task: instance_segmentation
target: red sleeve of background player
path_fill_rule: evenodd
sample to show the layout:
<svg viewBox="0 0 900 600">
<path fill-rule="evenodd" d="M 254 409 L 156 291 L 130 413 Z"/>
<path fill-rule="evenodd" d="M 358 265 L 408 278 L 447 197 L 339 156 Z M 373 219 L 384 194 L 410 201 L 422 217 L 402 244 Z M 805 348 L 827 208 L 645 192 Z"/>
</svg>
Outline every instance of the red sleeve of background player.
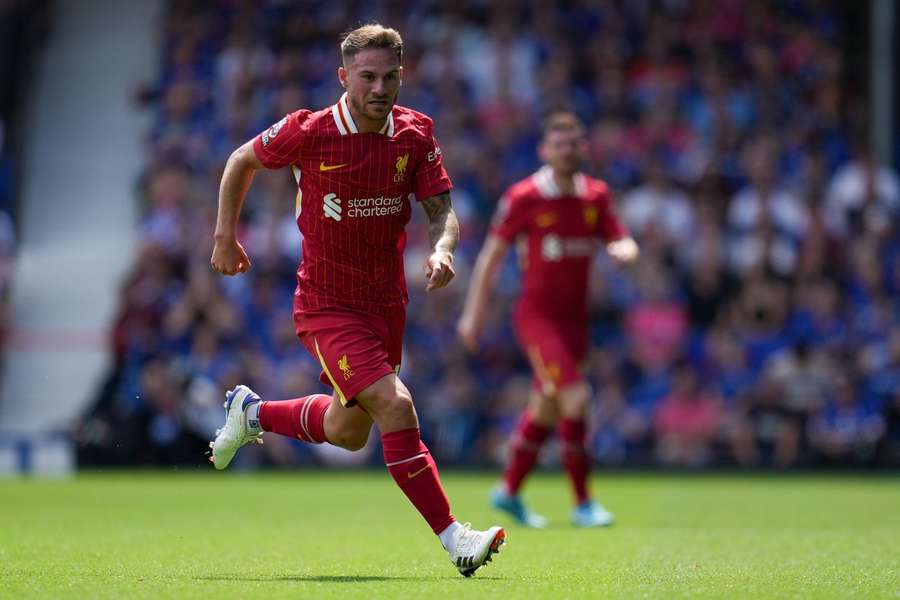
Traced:
<svg viewBox="0 0 900 600">
<path fill-rule="evenodd" d="M 253 148 L 257 157 L 264 166 L 269 169 L 278 169 L 296 163 L 299 158 L 301 146 L 304 137 L 303 124 L 312 112 L 304 109 L 287 115 L 279 121 L 260 134 L 254 139 Z"/>
<path fill-rule="evenodd" d="M 524 232 L 528 223 L 527 216 L 527 211 L 522 209 L 521 197 L 508 190 L 502 197 L 501 197 L 491 223 L 490 232 L 509 243 L 513 242 L 518 235 Z"/>
<path fill-rule="evenodd" d="M 422 201 L 430 197 L 449 191 L 452 187 L 452 183 L 443 166 L 441 151 L 433 134 L 433 125 L 430 119 L 425 122 L 424 135 L 421 141 L 421 155 L 416 167 L 413 177 L 413 190 L 418 201 Z"/>
<path fill-rule="evenodd" d="M 604 182 L 598 190 L 599 218 L 599 234 L 605 242 L 611 242 L 622 238 L 628 236 L 628 231 L 624 224 L 618 216 L 616 212 L 611 192 L 608 187 Z"/>
</svg>

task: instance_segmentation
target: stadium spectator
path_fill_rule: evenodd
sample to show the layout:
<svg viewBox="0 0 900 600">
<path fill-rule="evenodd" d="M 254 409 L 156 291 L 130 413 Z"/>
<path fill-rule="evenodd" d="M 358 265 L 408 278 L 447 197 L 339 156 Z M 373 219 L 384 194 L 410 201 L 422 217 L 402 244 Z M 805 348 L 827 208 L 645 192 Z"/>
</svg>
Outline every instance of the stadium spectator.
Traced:
<svg viewBox="0 0 900 600">
<path fill-rule="evenodd" d="M 688 467 L 699 467 L 709 464 L 713 457 L 713 444 L 719 435 L 722 422 L 720 401 L 700 385 L 696 371 L 687 361 L 676 366 L 672 377 L 671 392 L 663 398 L 654 419 L 656 442 L 655 452 L 660 463 L 667 466 Z"/>
<path fill-rule="evenodd" d="M 871 462 L 877 446 L 885 432 L 885 420 L 875 407 L 863 401 L 857 389 L 856 382 L 845 373 L 835 373 L 833 390 L 825 406 L 814 418 L 810 424 L 809 435 L 812 446 L 827 463 L 847 466 Z"/>
<path fill-rule="evenodd" d="M 652 251 L 656 249 L 677 252 L 686 252 L 695 234 L 693 208 L 689 198 L 685 192 L 674 185 L 661 159 L 657 158 L 649 158 L 646 170 L 646 182 L 630 191 L 622 200 L 622 217 L 629 228 L 641 241 L 645 251 Z"/>
<path fill-rule="evenodd" d="M 796 269 L 800 247 L 809 226 L 809 216 L 806 208 L 799 199 L 777 181 L 775 158 L 777 151 L 776 142 L 770 138 L 759 138 L 747 147 L 746 166 L 749 184 L 733 197 L 728 210 L 728 225 L 730 230 L 729 255 L 732 269 L 744 276 L 762 270 L 770 270 L 782 276 L 789 276 Z"/>
<path fill-rule="evenodd" d="M 840 240 L 861 236 L 873 236 L 877 238 L 887 235 L 900 212 L 900 179 L 890 167 L 878 164 L 871 151 L 869 144 L 859 140 L 856 145 L 853 159 L 839 168 L 834 174 L 828 185 L 823 217 L 829 233 Z"/>
</svg>

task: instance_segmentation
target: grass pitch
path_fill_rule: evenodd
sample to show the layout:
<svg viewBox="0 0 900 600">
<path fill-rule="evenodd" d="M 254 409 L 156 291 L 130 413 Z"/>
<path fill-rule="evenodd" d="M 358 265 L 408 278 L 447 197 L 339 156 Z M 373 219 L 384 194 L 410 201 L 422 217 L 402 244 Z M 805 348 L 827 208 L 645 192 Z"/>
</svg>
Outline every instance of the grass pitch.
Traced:
<svg viewBox="0 0 900 600">
<path fill-rule="evenodd" d="M 469 580 L 460 577 L 433 536 L 385 472 L 324 473 L 237 474 L 208 472 L 87 474 L 67 481 L 0 480 L 0 598 L 409 598 L 821 598 L 900 598 L 900 478 L 851 476 L 595 475 L 596 494 L 618 517 L 616 525 L 604 530 L 575 530 L 568 525 L 568 487 L 560 475 L 539 475 L 531 479 L 526 498 L 552 521 L 551 528 L 541 532 L 521 529 L 487 507 L 485 497 L 494 480 L 493 476 L 446 472 L 444 480 L 457 516 L 481 528 L 496 522 L 506 526 L 510 541 L 495 560 Z"/>
</svg>

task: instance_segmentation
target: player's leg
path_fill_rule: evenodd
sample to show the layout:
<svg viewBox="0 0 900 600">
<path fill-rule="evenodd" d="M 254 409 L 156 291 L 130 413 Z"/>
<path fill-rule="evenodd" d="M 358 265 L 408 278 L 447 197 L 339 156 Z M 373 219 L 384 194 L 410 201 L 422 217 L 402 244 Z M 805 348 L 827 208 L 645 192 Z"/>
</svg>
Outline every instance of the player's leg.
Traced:
<svg viewBox="0 0 900 600">
<path fill-rule="evenodd" d="M 558 423 L 559 413 L 555 398 L 537 389 L 532 389 L 528 407 L 523 413 L 510 440 L 508 464 L 503 477 L 506 490 L 510 495 L 517 495 L 524 484 L 525 480 L 536 465 L 540 451 Z"/>
<path fill-rule="evenodd" d="M 262 401 L 259 410 L 259 418 L 261 429 L 313 443 L 321 443 L 326 442 L 353 451 L 363 448 L 367 442 L 372 425 L 372 421 L 368 414 L 358 406 L 345 406 L 337 393 L 330 396 L 322 393 L 286 401 Z"/>
<path fill-rule="evenodd" d="M 540 528 L 546 526 L 546 519 L 528 509 L 520 498 L 520 492 L 527 477 L 534 469 L 537 463 L 540 451 L 556 425 L 559 417 L 555 399 L 538 389 L 532 389 L 530 396 L 529 405 L 523 413 L 510 440 L 508 461 L 502 477 L 502 481 L 491 493 L 491 505 L 511 515 L 520 523 L 529 527 Z"/>
<path fill-rule="evenodd" d="M 327 440 L 334 445 L 353 451 L 362 449 L 368 441 L 373 422 L 370 416 L 359 406 L 344 406 L 337 394 L 335 394 L 325 415 L 324 424 L 324 430 Z"/>
<path fill-rule="evenodd" d="M 561 447 L 561 458 L 563 467 L 569 478 L 577 505 L 589 500 L 587 485 L 590 461 L 585 449 L 587 405 L 590 392 L 588 384 L 582 380 L 569 385 L 560 390 L 557 399 L 561 417 L 557 433 Z"/>
<path fill-rule="evenodd" d="M 533 388 L 530 395 L 528 408 L 523 413 L 510 439 L 507 464 L 500 484 L 493 489 L 490 495 L 490 502 L 492 506 L 509 514 L 523 525 L 539 528 L 546 525 L 546 519 L 528 509 L 521 498 L 520 491 L 527 477 L 536 466 L 540 451 L 552 432 L 559 418 L 558 412 L 554 398 L 558 389 L 560 370 L 555 358 L 563 350 L 562 341 L 552 323 L 538 315 L 528 314 L 517 310 L 515 317 L 515 329 L 520 344 L 530 363 L 533 374 Z"/>
<path fill-rule="evenodd" d="M 374 330 L 369 320 L 357 313 L 332 310 L 295 314 L 298 337 L 311 355 L 319 361 L 322 368 L 321 380 L 335 391 L 333 395 L 317 394 L 281 401 L 264 401 L 246 386 L 238 386 L 226 395 L 226 425 L 220 430 L 211 445 L 213 449 L 211 460 L 218 470 L 227 467 L 237 450 L 244 444 L 261 440 L 261 432 L 272 432 L 310 443 L 329 443 L 356 451 L 366 443 L 372 423 L 368 415 L 353 402 L 353 395 L 373 380 L 393 370 L 387 364 L 388 354 L 383 345 L 384 332 Z"/>
<path fill-rule="evenodd" d="M 354 451 L 362 448 L 368 439 L 372 421 L 366 413 L 358 407 L 344 407 L 336 392 L 333 397 L 326 394 L 316 394 L 282 401 L 264 401 L 247 386 L 240 385 L 226 394 L 226 425 L 217 431 L 216 439 L 210 443 L 212 450 L 211 460 L 217 469 L 226 468 L 239 448 L 247 443 L 262 442 L 261 433 L 270 432 L 315 444 L 327 442 Z"/>
<path fill-rule="evenodd" d="M 572 514 L 572 522 L 579 526 L 602 526 L 611 524 L 614 516 L 597 502 L 591 499 L 588 488 L 588 481 L 591 460 L 586 450 L 586 423 L 591 389 L 585 380 L 579 380 L 562 388 L 556 398 L 560 415 L 560 419 L 557 432 L 561 447 L 561 455 L 563 467 L 570 481 L 575 499 L 575 508 Z"/>
<path fill-rule="evenodd" d="M 485 563 L 491 560 L 491 556 L 505 540 L 505 533 L 501 527 L 492 527 L 485 531 L 476 531 L 457 522 L 451 512 L 449 502 L 442 486 L 434 459 L 421 439 L 416 412 L 409 391 L 396 374 L 391 373 L 378 380 L 356 395 L 356 399 L 381 430 L 385 464 L 394 480 L 439 538 L 455 564 L 463 575 L 468 576 Z"/>
</svg>

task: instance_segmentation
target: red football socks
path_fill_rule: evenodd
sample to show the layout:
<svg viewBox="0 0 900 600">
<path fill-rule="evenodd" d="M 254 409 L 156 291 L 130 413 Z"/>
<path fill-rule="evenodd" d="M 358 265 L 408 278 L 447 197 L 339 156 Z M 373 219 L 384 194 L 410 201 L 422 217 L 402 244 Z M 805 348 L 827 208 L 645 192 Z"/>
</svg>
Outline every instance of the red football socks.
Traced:
<svg viewBox="0 0 900 600">
<path fill-rule="evenodd" d="M 284 401 L 262 401 L 258 413 L 261 429 L 312 443 L 320 443 L 327 442 L 324 429 L 324 422 L 326 410 L 331 404 L 332 398 L 324 394 L 316 394 L 308 396 Z"/>
<path fill-rule="evenodd" d="M 449 502 L 439 479 L 437 467 L 428 449 L 421 440 L 418 427 L 382 434 L 382 440 L 384 457 L 387 468 L 397 484 L 433 530 L 438 535 L 455 521 L 450 510 Z"/>
<path fill-rule="evenodd" d="M 511 439 L 509 461 L 503 476 L 507 490 L 510 495 L 517 495 L 526 476 L 534 469 L 541 448 L 551 432 L 551 429 L 535 422 L 527 410 L 522 416 Z"/>
<path fill-rule="evenodd" d="M 563 466 L 571 482 L 577 503 L 580 504 L 589 499 L 587 488 L 587 479 L 590 468 L 590 459 L 585 449 L 586 429 L 584 421 L 568 419 L 562 419 L 559 425 L 558 434 L 561 444 Z"/>
</svg>

